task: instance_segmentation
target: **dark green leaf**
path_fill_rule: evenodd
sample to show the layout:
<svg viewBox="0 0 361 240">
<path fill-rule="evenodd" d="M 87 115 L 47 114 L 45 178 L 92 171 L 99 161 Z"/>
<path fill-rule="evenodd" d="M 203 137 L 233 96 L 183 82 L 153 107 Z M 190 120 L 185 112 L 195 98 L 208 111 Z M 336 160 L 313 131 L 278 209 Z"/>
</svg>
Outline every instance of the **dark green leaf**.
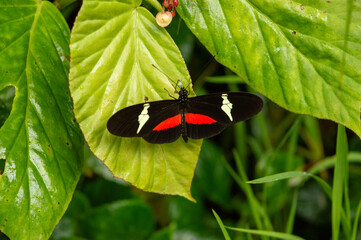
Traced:
<svg viewBox="0 0 361 240">
<path fill-rule="evenodd" d="M 67 208 L 80 175 L 83 149 L 83 142 L 80 130 L 74 120 L 68 86 L 69 30 L 62 16 L 52 4 L 46 1 L 28 0 L 9 1 L 0 0 L 0 74 L 0 90 L 10 86 L 15 87 L 15 97 L 10 115 L 0 130 L 0 159 L 6 159 L 5 171 L 0 177 L 0 230 L 14 240 L 19 239 L 48 239 L 54 228 Z"/>
<path fill-rule="evenodd" d="M 361 5 L 359 1 L 354 1 L 354 5 L 348 39 L 348 49 L 345 48 L 344 39 L 347 11 L 345 0 L 302 0 L 298 1 L 270 0 L 226 1 L 182 0 L 179 5 L 177 11 L 192 31 L 218 61 L 232 70 L 253 88 L 266 96 L 274 102 L 287 109 L 294 112 L 332 120 L 345 125 L 361 137 L 360 115 L 361 97 L 361 20 Z M 342 63 L 343 54 L 346 54 L 346 61 L 343 68 Z M 343 72 L 343 80 L 339 79 Z"/>
</svg>

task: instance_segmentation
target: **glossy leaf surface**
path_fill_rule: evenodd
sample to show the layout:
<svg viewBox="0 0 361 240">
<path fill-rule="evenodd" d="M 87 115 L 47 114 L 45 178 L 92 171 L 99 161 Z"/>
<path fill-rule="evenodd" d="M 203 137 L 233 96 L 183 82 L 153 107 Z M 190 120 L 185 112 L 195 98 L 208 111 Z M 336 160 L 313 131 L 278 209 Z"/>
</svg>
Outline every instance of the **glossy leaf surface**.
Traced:
<svg viewBox="0 0 361 240">
<path fill-rule="evenodd" d="M 232 70 L 253 88 L 281 106 L 293 112 L 311 115 L 320 118 L 329 119 L 349 127 L 361 138 L 360 114 L 361 100 L 360 96 L 361 88 L 361 7 L 360 2 L 354 2 L 352 17 L 348 39 L 348 48 L 344 46 L 347 10 L 345 1 L 341 0 L 326 1 L 322 0 L 301 0 L 295 1 L 273 0 L 239 0 L 235 1 L 221 0 L 212 1 L 200 0 L 185 0 L 180 2 L 177 12 L 181 15 L 188 26 L 197 37 L 215 57 L 218 61 Z M 342 61 L 343 53 L 346 61 L 343 67 Z"/>
<path fill-rule="evenodd" d="M 80 176 L 83 142 L 80 130 L 74 120 L 67 79 L 69 64 L 69 29 L 58 10 L 50 3 L 45 1 L 25 0 L 10 1 L 0 0 L 0 91 L 10 86 L 15 87 L 15 95 L 10 113 L 0 130 L 0 159 L 6 159 L 5 170 L 0 177 L 0 231 L 5 233 L 11 239 L 48 239 L 54 228 L 69 204 L 76 184 Z"/>
<path fill-rule="evenodd" d="M 156 24 L 154 16 L 145 9 L 139 6 L 142 2 L 137 0 L 119 1 L 93 1 L 85 0 L 75 23 L 71 39 L 71 54 L 70 87 L 75 107 L 75 114 L 80 126 L 91 149 L 98 158 L 103 160 L 105 165 L 113 172 L 114 176 L 121 178 L 144 190 L 149 191 L 168 194 L 178 194 L 191 200 L 190 187 L 200 148 L 201 141 L 190 140 L 187 144 L 181 139 L 173 143 L 160 145 L 150 144 L 139 138 L 122 138 L 111 135 L 106 128 L 107 121 L 115 112 L 127 106 L 144 102 L 145 97 L 152 101 L 170 98 L 164 88 L 174 94 L 174 88 L 166 77 L 151 65 L 157 66 L 175 81 L 179 78 L 186 87 L 190 78 L 179 51 L 167 32 Z"/>
</svg>

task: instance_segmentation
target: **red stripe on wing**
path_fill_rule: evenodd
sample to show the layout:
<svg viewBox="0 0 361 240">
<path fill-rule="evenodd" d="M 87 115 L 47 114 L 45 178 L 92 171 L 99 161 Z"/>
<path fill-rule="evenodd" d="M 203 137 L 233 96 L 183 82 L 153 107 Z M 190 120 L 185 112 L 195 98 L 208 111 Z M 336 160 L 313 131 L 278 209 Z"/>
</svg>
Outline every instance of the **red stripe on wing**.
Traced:
<svg viewBox="0 0 361 240">
<path fill-rule="evenodd" d="M 167 129 L 169 129 L 181 124 L 181 115 L 179 114 L 175 116 L 167 119 L 157 125 L 153 130 L 154 131 L 161 131 Z"/>
<path fill-rule="evenodd" d="M 194 124 L 211 124 L 216 122 L 217 121 L 205 115 L 200 114 L 188 113 L 187 112 L 185 120 L 187 122 L 185 123 Z"/>
</svg>

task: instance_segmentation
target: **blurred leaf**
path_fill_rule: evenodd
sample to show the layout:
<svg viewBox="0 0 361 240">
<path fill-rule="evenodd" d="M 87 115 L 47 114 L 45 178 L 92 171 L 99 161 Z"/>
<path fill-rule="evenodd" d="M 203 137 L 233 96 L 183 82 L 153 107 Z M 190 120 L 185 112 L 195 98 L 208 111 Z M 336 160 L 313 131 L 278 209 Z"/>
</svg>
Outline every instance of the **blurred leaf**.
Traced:
<svg viewBox="0 0 361 240">
<path fill-rule="evenodd" d="M 19 239 L 48 239 L 56 225 L 67 208 L 80 175 L 83 156 L 83 137 L 73 115 L 72 104 L 68 86 L 69 50 L 68 46 L 69 30 L 62 16 L 49 1 L 26 0 L 8 1 L 0 0 L 0 90 L 10 86 L 15 87 L 15 97 L 10 115 L 0 130 L 0 159 L 6 159 L 5 171 L 0 177 L 0 230 L 14 240 Z"/>
<path fill-rule="evenodd" d="M 91 206 L 89 199 L 82 193 L 76 190 L 71 201 L 68 208 L 63 217 L 57 225 L 52 234 L 50 239 L 78 239 L 77 236 L 80 238 L 81 232 L 79 226 L 79 220 L 85 212 L 89 211 Z"/>
<path fill-rule="evenodd" d="M 173 238 L 174 233 L 176 229 L 176 225 L 177 224 L 173 223 L 169 225 L 169 226 L 157 231 L 153 234 L 149 240 L 172 240 Z"/>
<path fill-rule="evenodd" d="M 131 191 L 131 187 L 111 181 L 106 180 L 101 178 L 95 178 L 97 179 L 90 180 L 86 183 L 83 189 L 83 193 L 87 195 L 90 200 L 92 206 L 98 206 L 107 203 L 122 199 L 126 199 L 133 198 L 134 194 Z"/>
<path fill-rule="evenodd" d="M 205 140 L 203 144 L 195 174 L 195 176 L 207 198 L 217 203 L 221 204 L 225 209 L 230 207 L 229 203 L 231 200 L 231 179 L 221 160 L 224 156 L 220 149 L 214 144 L 210 140 Z"/>
<path fill-rule="evenodd" d="M 83 232 L 84 237 L 88 239 L 117 239 L 121 240 L 136 239 L 138 240 L 147 239 L 154 230 L 155 226 L 154 217 L 150 208 L 145 204 L 137 200 L 123 200 L 100 206 L 85 213 L 84 213 L 79 224 Z"/>
<path fill-rule="evenodd" d="M 346 5 L 344 0 L 325 1 L 321 0 L 304 0 L 296 1 L 270 0 L 230 1 L 217 1 L 183 0 L 179 5 L 177 11 L 194 34 L 218 61 L 233 71 L 252 87 L 276 103 L 292 112 L 311 115 L 320 118 L 333 120 L 348 127 L 361 137 L 360 115 L 361 69 L 361 21 L 356 21 L 361 19 L 361 2 L 354 1 L 353 18 L 350 26 L 347 50 L 344 45 L 344 38 L 346 22 Z M 344 67 L 341 66 L 343 54 L 347 57 Z M 342 71 L 345 77 L 340 81 L 339 76 Z"/>
<path fill-rule="evenodd" d="M 180 229 L 193 229 L 197 230 L 197 229 L 201 228 L 203 221 L 204 217 L 203 212 L 203 207 L 201 203 L 193 203 L 181 198 L 175 197 L 176 198 L 172 198 L 169 204 L 169 214 L 170 220 L 171 220 L 177 223 L 177 228 Z"/>
<path fill-rule="evenodd" d="M 298 217 L 300 217 L 304 219 L 311 224 L 319 226 L 330 223 L 330 216 L 331 218 L 330 209 L 330 204 L 331 206 L 330 200 L 320 186 L 313 181 L 309 181 L 299 191 L 297 207 L 297 213 Z"/>
<path fill-rule="evenodd" d="M 107 121 L 116 111 L 130 105 L 143 102 L 145 95 L 151 100 L 169 99 L 168 93 L 164 90 L 164 86 L 171 92 L 175 91 L 166 77 L 152 66 L 152 63 L 160 67 L 166 74 L 174 79 L 181 79 L 185 86 L 190 78 L 183 60 L 176 46 L 165 30 L 157 25 L 153 16 L 145 9 L 139 6 L 141 2 L 137 0 L 117 1 L 97 1 L 85 0 L 75 23 L 71 39 L 71 54 L 70 87 L 75 107 L 74 112 L 87 141 L 92 151 L 112 172 L 114 176 L 119 177 L 144 190 L 160 193 L 181 195 L 193 201 L 190 188 L 201 144 L 201 140 L 190 140 L 187 144 L 181 139 L 173 143 L 160 145 L 148 143 L 140 138 L 122 138 L 111 135 L 106 128 Z"/>
<path fill-rule="evenodd" d="M 223 235 L 226 240 L 230 240 L 230 236 L 228 234 L 227 230 L 225 228 L 225 226 L 224 226 L 222 221 L 216 212 L 212 209 L 212 211 L 222 231 Z"/>
</svg>

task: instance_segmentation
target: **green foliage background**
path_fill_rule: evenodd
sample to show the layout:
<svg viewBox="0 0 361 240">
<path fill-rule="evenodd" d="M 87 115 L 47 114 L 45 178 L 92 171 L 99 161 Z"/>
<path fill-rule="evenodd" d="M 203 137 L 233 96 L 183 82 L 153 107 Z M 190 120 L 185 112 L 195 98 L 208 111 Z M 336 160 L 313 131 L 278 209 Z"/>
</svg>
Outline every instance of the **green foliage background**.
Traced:
<svg viewBox="0 0 361 240">
<path fill-rule="evenodd" d="M 123 0 L 83 0 L 58 0 L 53 2 L 34 0 L 0 0 L 0 215 L 0 230 L 11 239 L 70 239 L 78 238 L 97 239 L 254 239 L 321 239 L 325 237 L 355 239 L 360 236 L 359 219 L 361 208 L 359 191 L 361 154 L 360 150 L 361 64 L 361 6 L 359 2 L 338 0 L 328 1 L 241 1 L 221 1 L 182 0 L 177 8 L 177 14 L 170 27 L 163 29 L 156 25 L 154 16 L 161 7 L 157 1 Z M 185 144 L 182 140 L 161 146 L 149 144 L 140 139 L 123 139 L 109 135 L 105 127 L 106 121 L 115 112 L 123 107 L 144 101 L 146 95 L 150 100 L 169 99 L 164 87 L 173 92 L 168 79 L 152 67 L 152 62 L 174 79 L 180 79 L 186 86 L 193 75 L 195 93 L 245 90 L 257 92 L 265 96 L 265 107 L 262 113 L 250 121 L 233 126 L 211 141 L 196 141 Z M 327 121 L 319 121 L 311 117 L 299 116 L 292 113 L 300 113 L 340 123 L 350 129 L 347 135 L 344 128 Z M 125 181 L 145 191 L 182 196 L 186 198 L 148 193 L 137 190 Z M 90 149 L 84 143 L 81 130 Z"/>
</svg>

